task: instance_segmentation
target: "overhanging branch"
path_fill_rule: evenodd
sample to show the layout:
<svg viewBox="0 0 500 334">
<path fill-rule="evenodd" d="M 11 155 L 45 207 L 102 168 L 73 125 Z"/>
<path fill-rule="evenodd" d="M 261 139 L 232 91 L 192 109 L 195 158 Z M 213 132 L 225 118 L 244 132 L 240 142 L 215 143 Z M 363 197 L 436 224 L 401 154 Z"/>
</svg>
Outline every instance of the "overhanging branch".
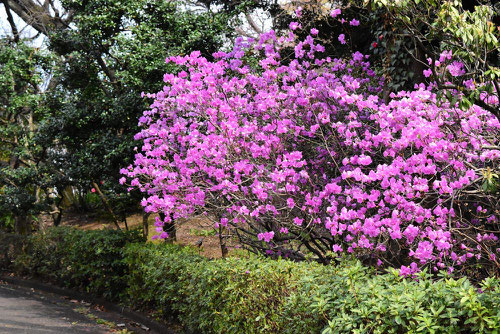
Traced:
<svg viewBox="0 0 500 334">
<path fill-rule="evenodd" d="M 11 27 L 12 32 L 13 34 L 13 38 L 16 43 L 19 41 L 19 32 L 12 16 L 9 4 L 10 3 L 6 0 L 1 1 L 3 2 L 5 9 L 7 17 L 7 19 Z"/>
<path fill-rule="evenodd" d="M 60 29 L 67 28 L 67 23 L 58 17 L 54 17 L 50 14 L 49 9 L 43 7 L 31 0 L 3 0 L 4 4 L 20 17 L 27 24 L 42 34 L 47 35 L 51 32 Z"/>
</svg>

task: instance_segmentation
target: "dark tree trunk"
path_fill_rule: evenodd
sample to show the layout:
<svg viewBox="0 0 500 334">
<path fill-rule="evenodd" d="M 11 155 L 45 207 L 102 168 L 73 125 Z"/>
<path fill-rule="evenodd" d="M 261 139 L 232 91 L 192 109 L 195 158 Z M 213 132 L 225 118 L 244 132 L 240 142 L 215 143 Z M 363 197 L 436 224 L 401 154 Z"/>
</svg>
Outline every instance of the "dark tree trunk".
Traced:
<svg viewBox="0 0 500 334">
<path fill-rule="evenodd" d="M 24 235 L 32 233 L 31 232 L 31 224 L 29 218 L 26 216 L 16 216 L 15 219 L 15 224 L 14 229 L 15 227 L 15 233 Z"/>
<path fill-rule="evenodd" d="M 59 226 L 61 222 L 62 218 L 63 211 L 61 207 L 61 205 L 64 199 L 64 192 L 62 192 L 59 198 L 56 198 L 55 203 L 52 204 L 52 212 L 50 213 L 53 220 L 53 222 L 54 226 Z"/>
<path fill-rule="evenodd" d="M 168 238 L 164 241 L 172 243 L 170 242 L 176 241 L 176 229 L 175 222 L 173 218 L 173 216 L 171 213 L 170 218 L 171 216 L 171 221 L 169 222 L 165 222 L 163 226 L 163 231 L 167 233 L 168 234 Z M 165 213 L 159 212 L 159 217 L 163 222 L 165 218 Z"/>
<path fill-rule="evenodd" d="M 53 221 L 54 226 L 56 226 L 56 227 L 60 225 L 62 218 L 62 212 L 61 210 L 52 214 L 51 214 Z"/>
<path fill-rule="evenodd" d="M 149 233 L 149 228 L 148 219 L 150 215 L 149 213 L 144 212 L 143 215 L 143 219 L 142 223 L 143 229 L 143 235 L 146 240 L 147 240 Z"/>
<path fill-rule="evenodd" d="M 410 66 L 410 71 L 414 73 L 414 75 L 412 79 L 412 83 L 415 84 L 419 84 L 425 81 L 425 76 L 424 78 L 423 71 L 427 68 L 425 65 L 426 62 L 425 53 L 420 46 L 416 45 L 416 49 L 415 47 L 416 52 L 415 53 L 411 59 Z"/>
<path fill-rule="evenodd" d="M 223 226 L 219 226 L 219 232 L 218 230 L 219 236 L 219 243 L 220 245 L 222 258 L 223 258 L 227 257 L 228 253 L 227 242 L 227 237 L 224 235 L 225 229 Z"/>
</svg>

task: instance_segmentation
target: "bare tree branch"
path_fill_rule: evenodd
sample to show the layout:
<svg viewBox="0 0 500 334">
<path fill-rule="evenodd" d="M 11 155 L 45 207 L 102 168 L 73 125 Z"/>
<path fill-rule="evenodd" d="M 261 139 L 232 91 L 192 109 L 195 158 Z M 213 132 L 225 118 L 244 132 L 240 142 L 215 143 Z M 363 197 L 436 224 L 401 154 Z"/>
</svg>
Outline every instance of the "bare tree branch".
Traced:
<svg viewBox="0 0 500 334">
<path fill-rule="evenodd" d="M 257 25 L 250 14 L 248 13 L 246 13 L 245 16 L 249 24 L 256 33 L 260 35 L 261 33 L 262 35 L 262 31 Z"/>
<path fill-rule="evenodd" d="M 96 55 L 95 59 L 103 71 L 109 79 L 111 84 L 114 86 L 119 87 L 120 83 L 116 77 L 114 70 L 108 67 L 102 57 L 102 55 Z"/>
<path fill-rule="evenodd" d="M 51 15 L 48 8 L 47 9 L 31 0 L 3 0 L 4 4 L 8 4 L 12 10 L 14 12 L 29 25 L 39 32 L 46 35 L 53 31 L 67 27 L 67 21 Z"/>
<path fill-rule="evenodd" d="M 9 4 L 10 3 L 6 0 L 1 1 L 3 2 L 5 9 L 7 17 L 7 19 L 11 27 L 12 32 L 13 34 L 13 38 L 16 43 L 19 41 L 19 32 L 12 16 Z"/>
</svg>

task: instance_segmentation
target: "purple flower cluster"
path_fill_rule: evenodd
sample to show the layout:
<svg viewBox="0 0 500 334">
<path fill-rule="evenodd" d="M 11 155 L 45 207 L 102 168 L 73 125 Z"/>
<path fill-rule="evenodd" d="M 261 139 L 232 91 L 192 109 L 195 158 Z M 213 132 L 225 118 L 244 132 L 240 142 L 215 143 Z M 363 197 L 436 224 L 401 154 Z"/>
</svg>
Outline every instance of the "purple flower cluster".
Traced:
<svg viewBox="0 0 500 334">
<path fill-rule="evenodd" d="M 147 212 L 165 212 L 166 220 L 189 216 L 202 211 L 217 223 L 244 231 L 250 241 L 265 243 L 269 250 L 281 248 L 294 238 L 298 240 L 307 235 L 318 240 L 308 251 L 325 253 L 325 249 L 386 259 L 404 255 L 407 266 L 401 267 L 401 274 L 413 274 L 421 266 L 432 263 L 436 268 L 452 268 L 482 253 L 496 259 L 499 230 L 494 208 L 485 206 L 470 215 L 480 223 L 466 222 L 459 197 L 481 180 L 483 167 L 497 168 L 500 154 L 491 135 L 500 129 L 499 121 L 488 112 L 476 106 L 464 111 L 445 103 L 439 104 L 431 86 L 419 85 L 415 90 L 393 93 L 387 104 L 378 97 L 383 83 L 370 68 L 367 56 L 357 52 L 349 59 L 317 58 L 324 48 L 313 39 L 318 32 L 314 28 L 304 41 L 297 41 L 292 31 L 286 38 L 277 36 L 273 31 L 263 34 L 257 43 L 239 38 L 232 53 L 215 53 L 216 61 L 208 61 L 198 53 L 166 59 L 182 69 L 176 74 L 165 74 L 163 91 L 145 95 L 155 101 L 139 120 L 143 130 L 134 137 L 143 142 L 135 156 L 135 164 L 122 170 L 132 186 L 146 194 L 142 204 Z M 295 59 L 282 61 L 279 49 L 292 44 L 295 48 Z M 496 224 L 492 232 L 476 234 L 475 225 Z M 451 64 L 450 73 L 460 74 L 460 66 Z M 253 66 L 247 59 L 260 56 L 258 64 Z M 291 30 L 300 29 L 299 24 L 291 24 Z M 164 222 L 156 220 L 159 231 Z"/>
</svg>

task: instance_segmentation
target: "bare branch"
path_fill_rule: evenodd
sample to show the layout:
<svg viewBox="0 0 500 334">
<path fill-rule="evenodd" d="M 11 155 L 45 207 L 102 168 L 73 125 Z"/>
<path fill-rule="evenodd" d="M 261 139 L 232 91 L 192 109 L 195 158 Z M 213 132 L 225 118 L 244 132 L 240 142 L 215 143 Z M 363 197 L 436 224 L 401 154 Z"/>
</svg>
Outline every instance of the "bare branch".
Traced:
<svg viewBox="0 0 500 334">
<path fill-rule="evenodd" d="M 120 84 L 117 78 L 116 77 L 114 70 L 109 68 L 104 61 L 101 55 L 97 55 L 95 58 L 97 62 L 106 75 L 109 79 L 111 84 L 119 87 L 119 83 Z"/>
<path fill-rule="evenodd" d="M 262 31 L 257 25 L 250 14 L 248 13 L 246 13 L 245 16 L 251 28 L 258 34 L 262 34 Z"/>
<path fill-rule="evenodd" d="M 12 16 L 9 4 L 10 3 L 6 0 L 1 1 L 3 2 L 5 9 L 7 17 L 7 19 L 11 27 L 12 32 L 13 34 L 13 38 L 16 43 L 19 41 L 19 32 Z"/>
<path fill-rule="evenodd" d="M 10 8 L 14 12 L 29 25 L 39 32 L 46 35 L 53 31 L 67 27 L 67 22 L 62 20 L 58 17 L 54 17 L 50 14 L 49 10 L 31 0 L 3 0 L 4 2 L 9 4 Z"/>
</svg>

